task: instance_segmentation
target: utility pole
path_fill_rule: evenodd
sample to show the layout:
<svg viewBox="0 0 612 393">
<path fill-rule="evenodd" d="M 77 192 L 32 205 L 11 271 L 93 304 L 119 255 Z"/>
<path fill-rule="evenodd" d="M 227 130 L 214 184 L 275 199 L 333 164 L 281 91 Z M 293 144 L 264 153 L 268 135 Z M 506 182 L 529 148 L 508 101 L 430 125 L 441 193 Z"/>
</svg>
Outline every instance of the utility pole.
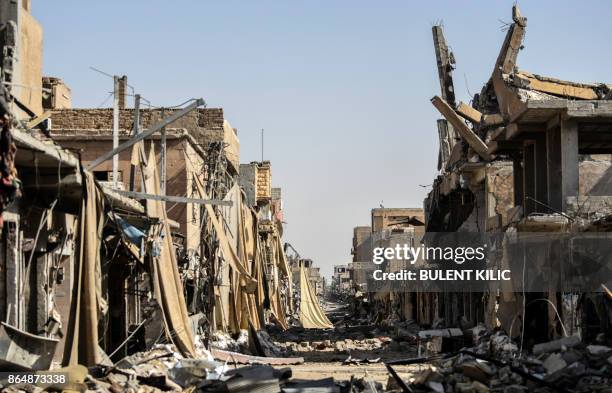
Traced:
<svg viewBox="0 0 612 393">
<path fill-rule="evenodd" d="M 139 135 L 139 120 L 140 98 L 141 100 L 140 94 L 135 94 L 134 99 L 134 118 L 133 131 L 133 135 Z M 130 180 L 130 184 L 129 191 L 135 191 L 135 174 L 136 168 L 133 162 L 131 166 Z M 140 151 L 136 154 L 140 155 Z"/>
<path fill-rule="evenodd" d="M 113 149 L 116 149 L 119 145 L 119 76 L 113 76 L 114 84 L 113 117 Z M 112 188 L 117 190 L 118 186 L 118 172 L 119 156 L 114 154 L 112 164 Z"/>
<path fill-rule="evenodd" d="M 167 173 L 166 175 L 167 155 L 167 146 L 166 129 L 164 126 L 161 130 L 161 174 L 160 179 L 161 183 L 160 190 L 162 195 L 166 195 L 166 181 Z M 164 117 L 165 113 L 164 109 L 162 107 L 162 118 Z"/>
</svg>

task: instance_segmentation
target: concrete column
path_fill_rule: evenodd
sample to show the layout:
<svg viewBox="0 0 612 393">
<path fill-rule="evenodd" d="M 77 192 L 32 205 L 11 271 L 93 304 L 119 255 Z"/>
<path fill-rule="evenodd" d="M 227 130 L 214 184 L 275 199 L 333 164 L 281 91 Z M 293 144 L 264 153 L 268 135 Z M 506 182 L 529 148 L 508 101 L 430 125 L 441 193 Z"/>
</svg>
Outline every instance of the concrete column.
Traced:
<svg viewBox="0 0 612 393">
<path fill-rule="evenodd" d="M 523 181 L 524 199 L 523 203 L 524 213 L 525 216 L 536 211 L 536 203 L 531 198 L 536 198 L 536 186 L 535 145 L 536 144 L 532 143 L 527 145 L 523 148 Z"/>
<path fill-rule="evenodd" d="M 540 204 L 536 204 L 535 208 L 537 212 L 547 213 L 551 213 L 550 209 L 541 204 L 545 204 L 548 205 L 547 158 L 546 138 L 546 134 L 542 132 L 541 136 L 537 137 L 535 143 L 535 151 L 534 149 L 535 157 L 535 199 L 542 203 Z"/>
<path fill-rule="evenodd" d="M 23 320 L 25 319 L 23 314 L 24 304 L 24 297 L 21 291 L 22 287 L 23 273 L 24 269 L 22 256 L 21 235 L 18 219 L 17 221 L 5 221 L 3 227 L 5 247 L 3 251 L 5 256 L 5 269 L 6 284 L 5 289 L 6 293 L 5 304 L 6 315 L 4 321 L 18 328 L 23 329 Z"/>
<path fill-rule="evenodd" d="M 513 180 L 514 202 L 514 206 L 524 206 L 523 176 L 522 157 L 522 153 L 518 151 L 514 153 L 512 158 L 513 162 Z"/>
<path fill-rule="evenodd" d="M 119 108 L 120 109 L 124 109 L 126 108 L 127 94 L 128 90 L 127 89 L 127 76 L 123 76 L 118 78 L 118 94 L 119 102 L 118 100 Z"/>
<path fill-rule="evenodd" d="M 547 132 L 548 193 L 549 203 L 552 207 L 558 210 L 565 211 L 566 207 L 566 198 L 569 196 L 578 196 L 579 175 L 578 168 L 579 164 L 578 145 L 578 123 L 574 120 L 561 120 L 559 126 Z"/>
</svg>

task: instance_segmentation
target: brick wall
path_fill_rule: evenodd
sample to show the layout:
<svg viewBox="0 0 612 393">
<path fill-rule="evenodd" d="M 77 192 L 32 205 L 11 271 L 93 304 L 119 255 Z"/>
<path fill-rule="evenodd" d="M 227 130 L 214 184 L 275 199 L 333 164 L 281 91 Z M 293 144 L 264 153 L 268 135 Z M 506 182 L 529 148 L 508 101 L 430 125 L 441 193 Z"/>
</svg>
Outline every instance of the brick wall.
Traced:
<svg viewBox="0 0 612 393">
<path fill-rule="evenodd" d="M 270 162 L 265 161 L 259 165 L 257 172 L 257 180 L 256 193 L 257 201 L 267 201 L 271 199 L 271 171 Z"/>
<path fill-rule="evenodd" d="M 199 144 L 206 145 L 213 142 L 226 142 L 226 155 L 231 168 L 238 174 L 239 167 L 240 145 L 236 130 L 225 120 L 222 108 L 203 108 L 191 112 L 169 125 L 166 129 L 186 129 L 196 140 Z M 100 130 L 112 130 L 113 111 L 109 108 L 97 109 L 77 109 L 58 109 L 52 111 L 51 120 L 52 133 L 59 133 L 77 130 L 81 132 Z M 145 129 L 171 114 L 175 109 L 140 109 L 141 127 Z M 120 109 L 119 124 L 120 134 L 126 135 L 130 134 L 133 128 L 134 108 Z"/>
<path fill-rule="evenodd" d="M 224 125 L 223 108 L 204 108 L 191 112 L 169 125 L 169 128 L 186 128 L 200 143 L 208 143 L 224 140 Z M 85 130 L 112 129 L 113 110 L 109 108 L 102 109 L 63 109 L 51 111 L 52 130 Z M 178 109 L 164 109 L 162 114 L 162 109 L 140 109 L 141 127 L 145 129 L 157 122 L 163 117 L 167 116 Z M 120 110 L 119 123 L 119 128 L 125 132 L 133 130 L 134 108 Z"/>
</svg>

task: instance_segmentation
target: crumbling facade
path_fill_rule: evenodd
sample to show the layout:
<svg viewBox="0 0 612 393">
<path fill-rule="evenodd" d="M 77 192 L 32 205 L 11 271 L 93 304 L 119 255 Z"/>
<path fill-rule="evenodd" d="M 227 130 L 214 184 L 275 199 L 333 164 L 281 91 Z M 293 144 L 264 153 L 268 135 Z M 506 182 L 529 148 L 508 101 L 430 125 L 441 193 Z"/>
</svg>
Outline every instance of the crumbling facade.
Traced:
<svg viewBox="0 0 612 393">
<path fill-rule="evenodd" d="M 513 18 L 490 78 L 479 93 L 474 96 L 470 105 L 456 101 L 452 76 L 454 57 L 448 49 L 441 26 L 433 26 L 433 32 L 441 94 L 432 98 L 432 103 L 444 118 L 437 121 L 440 140 L 439 173 L 425 202 L 427 232 L 540 233 L 578 233 L 588 230 L 605 232 L 605 226 L 598 225 L 610 214 L 605 207 L 610 193 L 607 179 L 610 166 L 610 147 L 606 139 L 612 119 L 610 85 L 569 82 L 520 70 L 517 61 L 526 31 L 527 20 L 514 6 Z M 469 316 L 471 323 L 485 322 L 491 328 L 500 326 L 512 336 L 521 335 L 521 326 L 528 321 L 532 322 L 526 334 L 535 340 L 551 339 L 561 334 L 561 323 L 570 334 L 580 333 L 586 338 L 599 334 L 610 334 L 610 310 L 603 307 L 589 307 L 587 303 L 603 304 L 589 294 L 547 293 L 518 293 L 509 291 L 500 294 L 491 292 L 467 299 L 464 295 L 449 293 L 431 295 L 439 305 L 434 314 L 450 323 Z M 584 319 L 599 321 L 585 325 Z"/>
<path fill-rule="evenodd" d="M 240 146 L 236 129 L 224 118 L 222 108 L 206 108 L 203 99 L 190 100 L 183 107 L 142 109 L 136 96 L 134 108 L 127 108 L 127 77 L 116 78 L 120 87 L 115 93 L 119 105 L 114 109 L 72 108 L 72 91 L 59 77 L 42 77 L 42 29 L 29 13 L 30 1 L 2 2 L 2 79 L 8 88 L 1 101 L 2 127 L 3 186 L 0 267 L 0 312 L 3 322 L 0 338 L 6 349 L 18 342 L 25 351 L 19 356 L 10 351 L 0 355 L 7 368 L 48 369 L 53 361 L 57 364 L 90 366 L 112 362 L 162 342 L 170 343 L 184 357 L 196 357 L 200 341 L 210 340 L 215 332 L 239 333 L 253 328 L 255 332 L 272 323 L 286 330 L 292 322 L 293 301 L 292 273 L 282 247 L 283 219 L 281 188 L 272 188 L 270 162 L 259 163 L 257 178 L 250 179 L 240 172 Z M 250 190 L 257 188 L 256 198 L 249 200 Z"/>
</svg>

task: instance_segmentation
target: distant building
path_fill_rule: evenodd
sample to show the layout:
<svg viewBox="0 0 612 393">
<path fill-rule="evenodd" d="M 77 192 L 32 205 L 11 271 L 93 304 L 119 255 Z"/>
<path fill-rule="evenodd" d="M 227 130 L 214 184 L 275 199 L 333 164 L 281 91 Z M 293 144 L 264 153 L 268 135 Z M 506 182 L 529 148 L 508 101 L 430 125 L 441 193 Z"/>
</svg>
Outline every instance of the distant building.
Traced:
<svg viewBox="0 0 612 393">
<path fill-rule="evenodd" d="M 325 292 L 325 280 L 323 276 L 321 276 L 319 267 L 315 267 L 312 259 L 301 258 L 293 259 L 289 256 L 292 273 L 294 287 L 299 288 L 300 282 L 299 283 L 300 275 L 300 265 L 303 265 L 306 271 L 307 276 L 311 285 L 317 296 L 323 296 Z"/>
<path fill-rule="evenodd" d="M 366 261 L 371 260 L 371 240 L 372 228 L 369 226 L 358 226 L 353 228 L 353 244 L 351 252 L 353 256 L 353 262 L 360 261 Z"/>
<path fill-rule="evenodd" d="M 423 208 L 376 208 L 371 210 L 371 218 L 372 232 L 379 232 L 386 229 L 403 228 L 411 226 L 420 226 L 424 225 L 424 213 Z"/>
<path fill-rule="evenodd" d="M 371 212 L 371 226 L 358 226 L 353 228 L 352 254 L 353 260 L 349 267 L 351 283 L 353 287 L 364 291 L 368 291 L 368 279 L 372 278 L 372 274 L 375 269 L 383 269 L 387 271 L 399 271 L 405 266 L 405 261 L 392 260 L 378 266 L 372 262 L 372 252 L 375 247 L 394 247 L 398 244 L 407 244 L 411 246 L 417 246 L 420 242 L 424 233 L 424 213 L 422 208 L 373 208 Z"/>
<path fill-rule="evenodd" d="M 373 276 L 372 274 L 376 267 L 371 260 L 367 261 L 360 261 L 352 262 L 349 266 L 349 272 L 351 283 L 354 289 L 358 289 L 365 292 L 368 288 L 368 278 Z"/>
<path fill-rule="evenodd" d="M 351 278 L 349 265 L 334 265 L 334 271 L 332 284 L 334 289 L 337 293 L 343 293 L 351 291 Z"/>
<path fill-rule="evenodd" d="M 68 109 L 72 108 L 72 96 L 71 89 L 66 85 L 62 79 L 54 77 L 45 76 L 42 80 L 42 85 L 44 93 L 42 99 L 43 109 L 47 110 L 60 109 Z"/>
</svg>

